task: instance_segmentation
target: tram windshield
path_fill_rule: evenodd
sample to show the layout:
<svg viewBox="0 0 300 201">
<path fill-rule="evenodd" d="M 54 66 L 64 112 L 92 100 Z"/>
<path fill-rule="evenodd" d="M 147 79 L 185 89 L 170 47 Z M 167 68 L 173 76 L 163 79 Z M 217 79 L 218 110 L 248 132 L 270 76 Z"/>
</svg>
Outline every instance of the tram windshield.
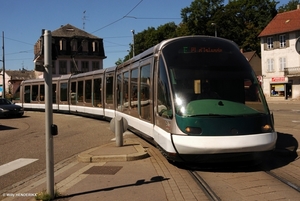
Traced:
<svg viewBox="0 0 300 201">
<path fill-rule="evenodd" d="M 261 89 L 254 73 L 248 62 L 235 45 L 221 39 L 201 38 L 198 39 L 188 38 L 171 43 L 162 50 L 165 62 L 168 69 L 172 88 L 176 114 L 182 116 L 198 116 L 205 115 L 213 116 L 228 115 L 232 116 L 239 115 L 255 115 L 264 113 L 268 113 L 267 105 Z"/>
</svg>

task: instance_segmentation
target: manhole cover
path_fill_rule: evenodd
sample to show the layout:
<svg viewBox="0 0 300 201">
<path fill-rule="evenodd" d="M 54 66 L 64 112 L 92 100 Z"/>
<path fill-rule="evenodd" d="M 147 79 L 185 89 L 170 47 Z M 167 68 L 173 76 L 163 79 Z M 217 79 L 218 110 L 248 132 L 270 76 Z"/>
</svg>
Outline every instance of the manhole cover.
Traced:
<svg viewBox="0 0 300 201">
<path fill-rule="evenodd" d="M 86 174 L 98 174 L 113 175 L 117 173 L 122 167 L 123 166 L 96 166 L 92 167 L 83 173 Z"/>
</svg>

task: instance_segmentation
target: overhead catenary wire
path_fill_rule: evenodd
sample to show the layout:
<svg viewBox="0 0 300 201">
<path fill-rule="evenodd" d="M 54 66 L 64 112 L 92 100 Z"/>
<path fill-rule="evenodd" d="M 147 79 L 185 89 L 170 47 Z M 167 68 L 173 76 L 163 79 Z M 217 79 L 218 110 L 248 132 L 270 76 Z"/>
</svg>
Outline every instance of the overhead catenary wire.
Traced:
<svg viewBox="0 0 300 201">
<path fill-rule="evenodd" d="M 122 17 L 104 26 L 98 29 L 93 32 L 90 33 L 94 33 L 99 31 L 107 27 L 120 21 L 125 18 L 126 18 L 126 16 L 130 14 L 143 0 L 140 0 L 129 12 Z"/>
</svg>

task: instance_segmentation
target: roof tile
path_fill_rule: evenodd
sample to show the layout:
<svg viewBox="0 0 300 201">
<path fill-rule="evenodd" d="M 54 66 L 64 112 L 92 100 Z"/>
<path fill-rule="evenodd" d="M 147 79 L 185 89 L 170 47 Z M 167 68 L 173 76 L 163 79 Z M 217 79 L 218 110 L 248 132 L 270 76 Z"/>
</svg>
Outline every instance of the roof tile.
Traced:
<svg viewBox="0 0 300 201">
<path fill-rule="evenodd" d="M 263 30 L 259 35 L 258 37 L 262 37 L 276 34 L 285 33 L 300 30 L 300 9 L 295 9 L 297 10 L 287 11 L 289 12 L 278 13 Z"/>
</svg>

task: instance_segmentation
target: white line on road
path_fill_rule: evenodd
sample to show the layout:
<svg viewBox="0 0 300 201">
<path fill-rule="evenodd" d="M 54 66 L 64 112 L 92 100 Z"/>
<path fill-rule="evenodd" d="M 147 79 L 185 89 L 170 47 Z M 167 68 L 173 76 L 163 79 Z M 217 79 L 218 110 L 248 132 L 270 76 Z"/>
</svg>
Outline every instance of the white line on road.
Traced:
<svg viewBox="0 0 300 201">
<path fill-rule="evenodd" d="M 39 159 L 31 159 L 25 158 L 22 158 L 15 160 L 0 166 L 0 176 L 2 176 L 6 174 L 22 167 L 34 162 L 38 160 Z"/>
</svg>

